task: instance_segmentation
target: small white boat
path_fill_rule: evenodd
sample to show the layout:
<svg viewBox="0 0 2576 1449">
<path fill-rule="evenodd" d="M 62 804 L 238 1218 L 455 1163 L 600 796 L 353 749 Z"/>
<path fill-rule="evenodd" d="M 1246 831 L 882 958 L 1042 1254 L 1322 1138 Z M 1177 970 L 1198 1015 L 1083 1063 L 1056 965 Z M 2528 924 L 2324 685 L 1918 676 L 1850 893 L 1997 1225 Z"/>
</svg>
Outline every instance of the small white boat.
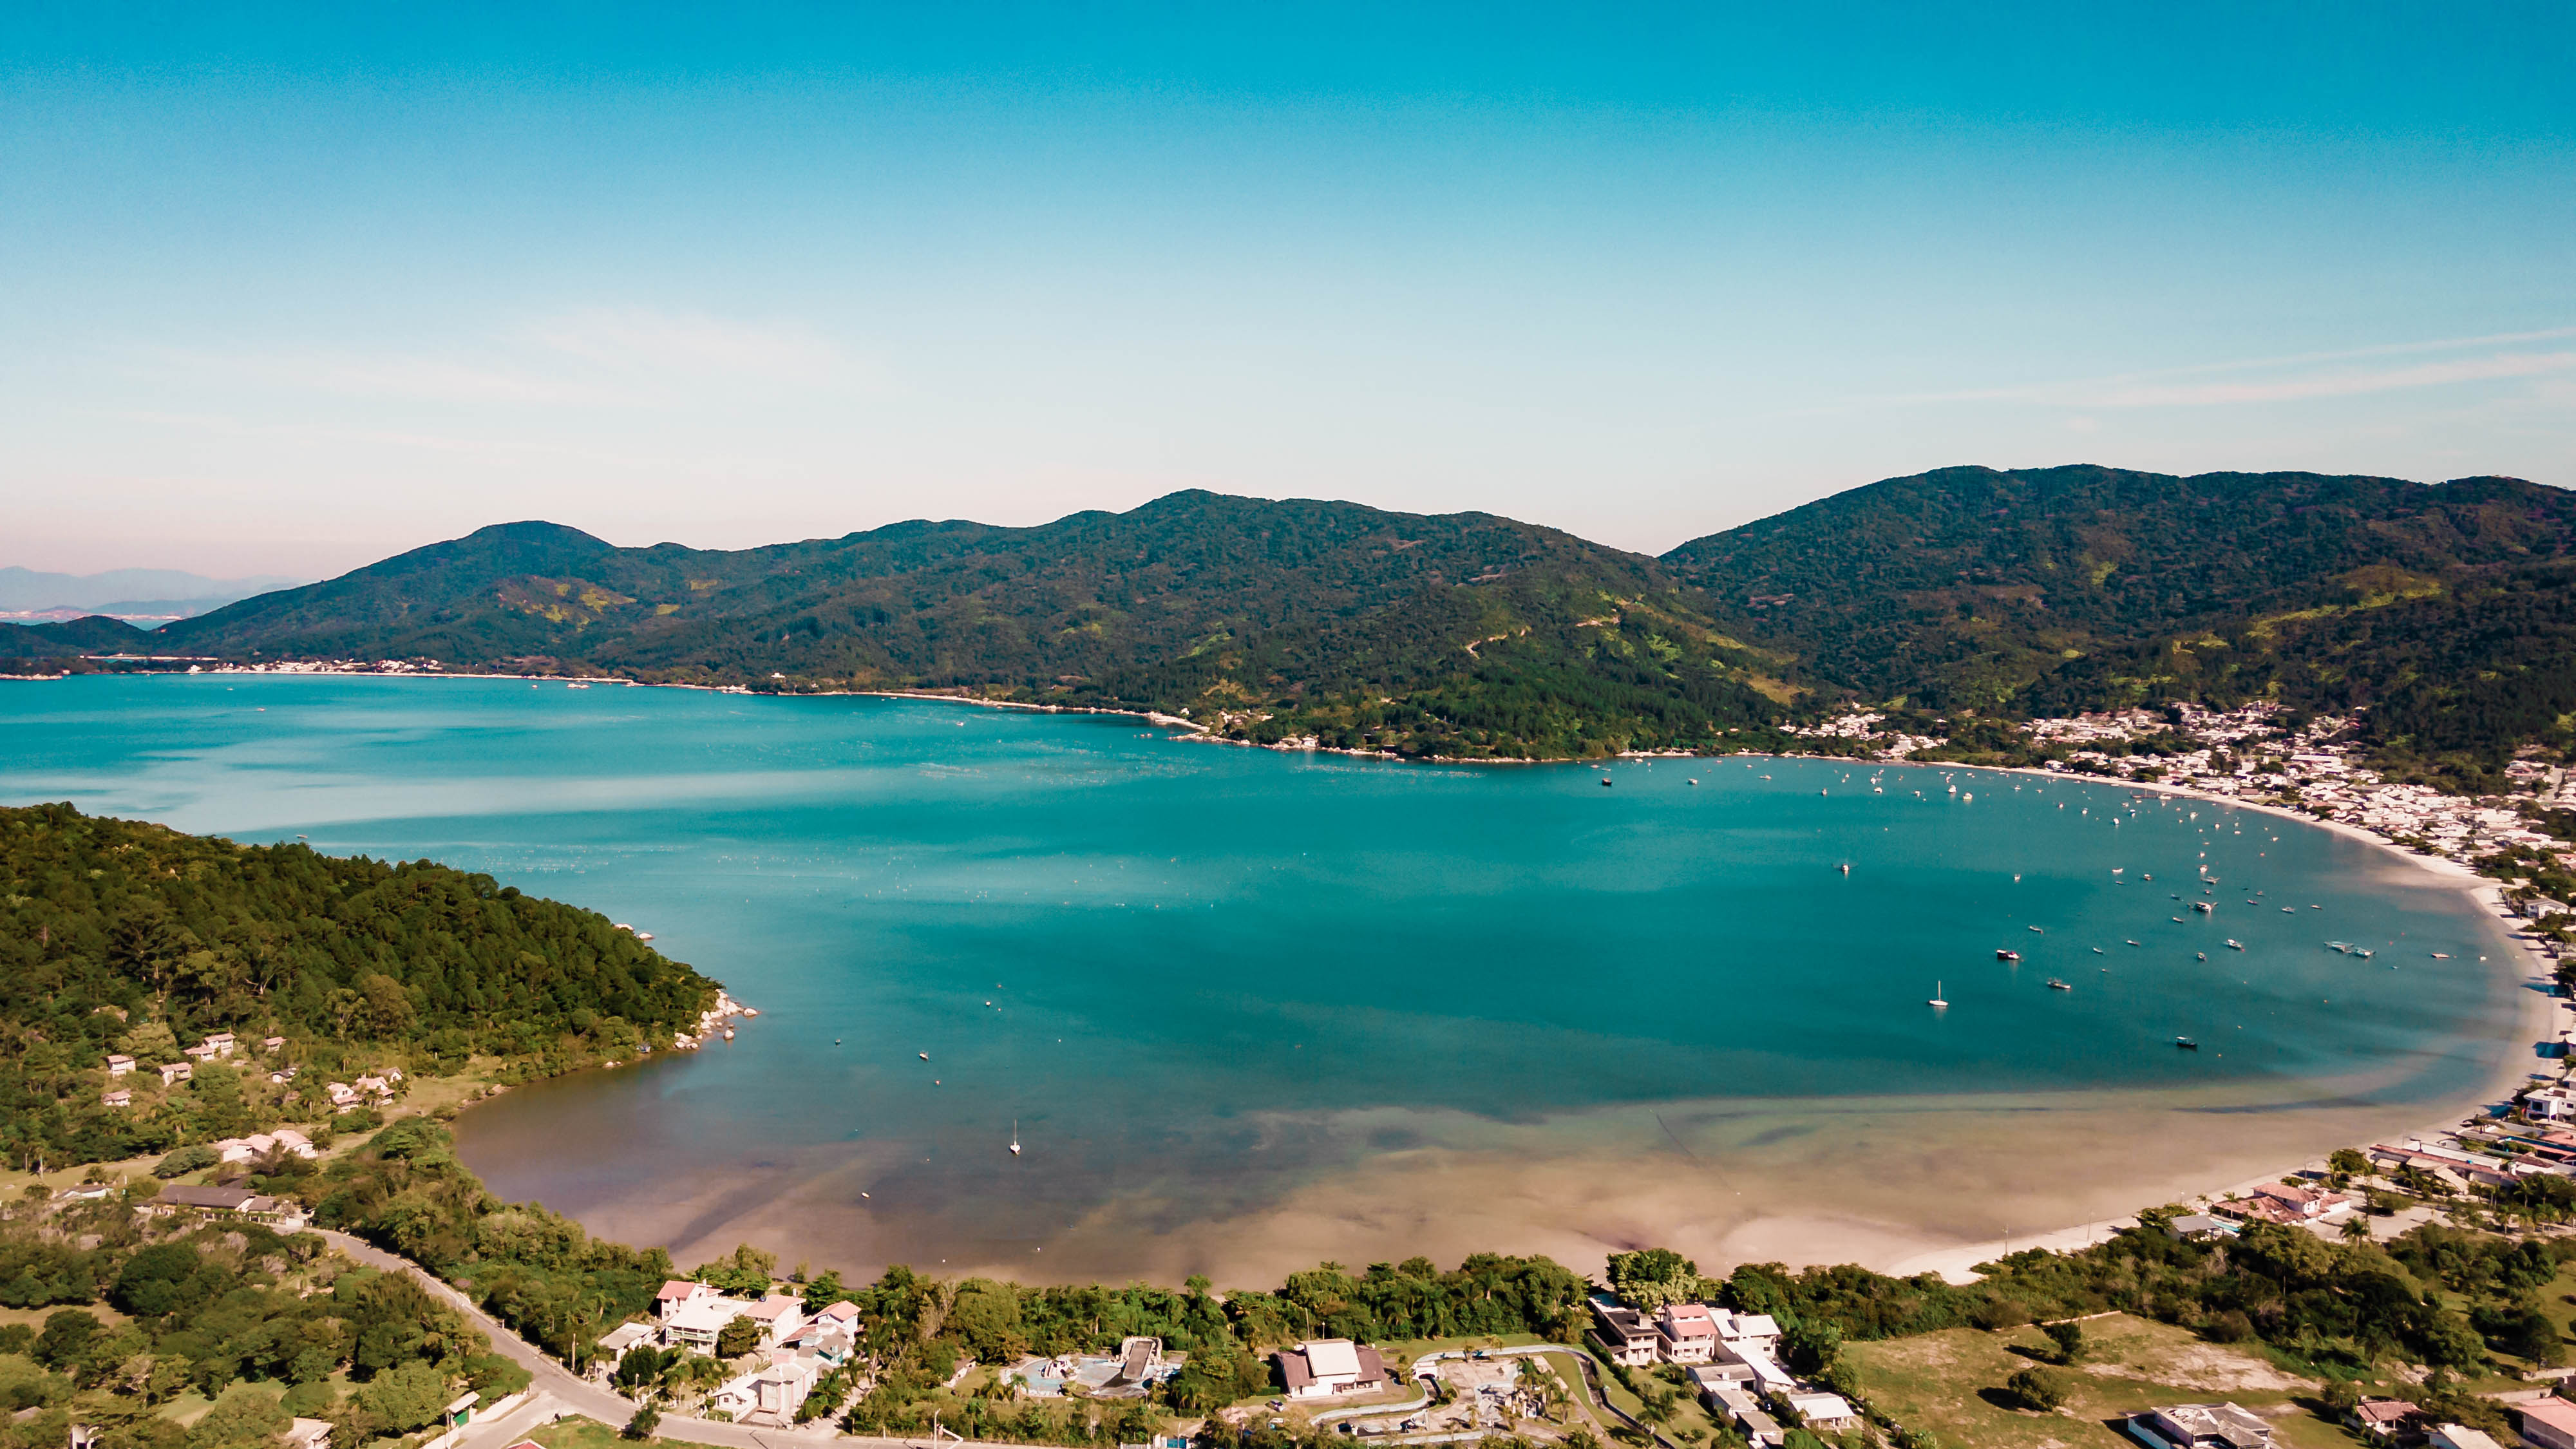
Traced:
<svg viewBox="0 0 2576 1449">
<path fill-rule="evenodd" d="M 920 1060 L 927 1061 L 930 1059 L 926 1051 L 917 1053 Z"/>
<path fill-rule="evenodd" d="M 1949 1004 L 1943 996 L 1943 984 L 1936 979 L 1936 994 L 1926 1003 L 1936 1009 L 1945 1009 Z"/>
<path fill-rule="evenodd" d="M 1011 1140 L 1008 1147 L 1008 1151 L 1015 1156 L 1021 1155 L 1023 1148 L 1017 1137 L 1016 1128 L 1016 1119 L 1014 1119 L 1013 1132 Z"/>
<path fill-rule="evenodd" d="M 2230 949 L 2240 951 L 2246 949 L 2242 943 L 2231 938 L 2226 940 L 2224 944 Z"/>
</svg>

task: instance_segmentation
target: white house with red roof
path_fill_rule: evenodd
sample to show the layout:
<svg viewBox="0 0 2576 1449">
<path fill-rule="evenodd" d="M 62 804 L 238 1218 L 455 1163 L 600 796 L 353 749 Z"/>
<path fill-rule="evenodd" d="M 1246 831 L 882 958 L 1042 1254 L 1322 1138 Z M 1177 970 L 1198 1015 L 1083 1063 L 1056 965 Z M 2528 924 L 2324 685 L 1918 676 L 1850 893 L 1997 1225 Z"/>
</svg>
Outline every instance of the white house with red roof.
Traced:
<svg viewBox="0 0 2576 1449">
<path fill-rule="evenodd" d="M 798 1298 L 782 1295 L 768 1295 L 759 1303 L 746 1308 L 740 1316 L 749 1318 L 760 1324 L 762 1329 L 762 1348 L 774 1348 L 793 1335 L 807 1321 Z"/>
<path fill-rule="evenodd" d="M 689 1280 L 667 1280 L 656 1293 L 655 1308 L 657 1318 L 667 1320 L 683 1305 L 701 1298 L 720 1297 L 719 1291 L 710 1285 Z"/>
<path fill-rule="evenodd" d="M 1718 1333 L 1714 1315 L 1706 1305 L 1694 1302 L 1667 1305 L 1658 1310 L 1654 1322 L 1661 1356 L 1665 1362 L 1684 1365 L 1709 1364 L 1715 1361 L 1718 1349 Z"/>
</svg>

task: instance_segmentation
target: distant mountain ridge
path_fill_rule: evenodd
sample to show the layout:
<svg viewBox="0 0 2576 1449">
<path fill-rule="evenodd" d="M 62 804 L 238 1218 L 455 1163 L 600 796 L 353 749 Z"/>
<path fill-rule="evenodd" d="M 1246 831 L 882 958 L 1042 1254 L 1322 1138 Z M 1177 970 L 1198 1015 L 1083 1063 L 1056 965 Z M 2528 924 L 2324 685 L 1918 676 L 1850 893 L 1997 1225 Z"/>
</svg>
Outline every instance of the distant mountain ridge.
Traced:
<svg viewBox="0 0 2576 1449">
<path fill-rule="evenodd" d="M 1081 512 L 1032 529 L 927 521 L 747 550 L 625 549 L 551 522 L 500 524 L 305 587 L 277 591 L 164 627 L 151 648 L 235 659 L 435 657 L 451 668 L 594 673 L 784 690 L 915 688 L 1039 702 L 1166 709 L 1239 737 L 1459 757 L 1569 757 L 1634 748 L 1709 748 L 1855 702 L 1908 711 L 2004 717 L 2185 698 L 2221 704 L 2265 696 L 2316 709 L 2367 704 L 2385 747 L 2494 759 L 2518 744 L 2576 745 L 2576 620 L 2568 605 L 2576 494 L 2506 478 L 2439 483 L 2301 473 L 2167 475 L 2082 466 L 2029 470 L 1954 468 L 1871 484 L 1647 558 L 1492 514 L 1413 515 L 1345 503 L 1179 492 L 1125 513 Z M 96 652 L 101 626 L 85 620 L 44 649 Z"/>
<path fill-rule="evenodd" d="M 294 586 L 304 580 L 285 576 L 258 576 L 235 579 L 217 579 L 178 570 L 121 569 L 86 575 L 51 573 L 10 566 L 0 568 L 0 621 L 64 621 L 88 615 L 156 621 L 186 617 L 273 589 Z"/>
</svg>

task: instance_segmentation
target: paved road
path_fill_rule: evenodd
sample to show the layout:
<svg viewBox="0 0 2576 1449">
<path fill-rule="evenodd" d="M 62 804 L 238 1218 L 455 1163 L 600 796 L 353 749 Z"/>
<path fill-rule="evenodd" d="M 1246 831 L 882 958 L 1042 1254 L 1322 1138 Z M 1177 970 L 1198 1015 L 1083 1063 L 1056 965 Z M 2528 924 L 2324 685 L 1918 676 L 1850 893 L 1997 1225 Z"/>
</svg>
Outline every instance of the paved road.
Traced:
<svg viewBox="0 0 2576 1449">
<path fill-rule="evenodd" d="M 534 1395 L 552 1404 L 552 1413 L 585 1417 L 622 1428 L 637 1409 L 634 1403 L 573 1373 L 472 1303 L 462 1293 L 411 1262 L 339 1231 L 310 1229 L 351 1260 L 384 1271 L 410 1274 L 440 1301 L 454 1307 L 489 1338 L 495 1349 L 530 1371 Z M 944 1449 L 932 1440 L 842 1435 L 827 1426 L 784 1431 L 665 1414 L 656 1428 L 656 1438 L 736 1449 L 811 1449 L 828 1444 L 836 1449 Z M 1489 1357 L 1570 1352 L 1582 1369 L 1600 1409 L 1639 1429 L 1646 1427 L 1610 1405 L 1587 1354 L 1560 1346 L 1487 1350 Z M 504 1420 L 520 1433 L 542 1421 L 523 1407 Z M 492 1449 L 511 1440 L 478 1436 L 470 1449 Z M 1400 1412 L 1406 1405 L 1377 1405 L 1350 1411 L 1361 1413 Z M 1425 1358 L 1464 1357 L 1463 1351 L 1446 1351 Z M 1654 1438 L 1668 1449 L 1679 1449 L 1658 1433 Z"/>
<path fill-rule="evenodd" d="M 490 1339 L 495 1349 L 531 1372 L 533 1390 L 551 1401 L 553 1414 L 582 1416 L 622 1429 L 638 1406 L 617 1394 L 579 1377 L 476 1306 L 457 1290 L 405 1259 L 338 1231 L 312 1229 L 344 1255 L 371 1268 L 412 1275 L 438 1300 L 455 1308 Z M 839 1449 L 936 1449 L 932 1441 L 840 1435 L 827 1425 L 793 1430 L 763 1428 L 664 1414 L 655 1432 L 660 1439 L 741 1449 L 806 1449 L 827 1444 Z M 516 1426 L 524 1415 L 524 1410 L 507 1417 Z M 527 1428 L 540 1421 L 531 1416 Z"/>
</svg>

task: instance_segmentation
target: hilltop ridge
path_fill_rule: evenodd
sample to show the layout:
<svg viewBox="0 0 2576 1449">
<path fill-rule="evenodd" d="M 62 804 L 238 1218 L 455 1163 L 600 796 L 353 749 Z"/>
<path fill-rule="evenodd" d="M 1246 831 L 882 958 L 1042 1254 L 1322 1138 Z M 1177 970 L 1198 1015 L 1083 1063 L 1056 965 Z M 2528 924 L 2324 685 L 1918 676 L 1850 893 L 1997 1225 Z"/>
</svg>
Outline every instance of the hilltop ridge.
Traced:
<svg viewBox="0 0 2576 1449">
<path fill-rule="evenodd" d="M 617 546 L 554 522 L 501 523 L 321 582 L 251 598 L 146 635 L 94 618 L 11 636 L 40 658 L 130 648 L 233 660 L 435 658 L 444 669 L 582 673 L 775 690 L 915 689 L 1039 703 L 1167 710 L 1233 738 L 1464 758 L 1576 757 L 1636 749 L 1720 748 L 1859 703 L 1904 714 L 2014 718 L 2183 700 L 2221 708 L 2263 697 L 2310 709 L 2363 710 L 2378 747 L 2492 765 L 2524 745 L 2567 750 L 2576 698 L 2576 621 L 2568 607 L 2576 493 L 2490 476 L 2439 483 L 2308 473 L 2170 475 L 2082 465 L 2025 470 L 1955 467 L 1872 483 L 1648 557 L 1488 513 L 1417 515 L 1325 500 L 1261 500 L 1188 489 L 1121 513 L 1085 510 L 1033 528 L 918 519 L 840 536 L 730 551 Z"/>
</svg>

